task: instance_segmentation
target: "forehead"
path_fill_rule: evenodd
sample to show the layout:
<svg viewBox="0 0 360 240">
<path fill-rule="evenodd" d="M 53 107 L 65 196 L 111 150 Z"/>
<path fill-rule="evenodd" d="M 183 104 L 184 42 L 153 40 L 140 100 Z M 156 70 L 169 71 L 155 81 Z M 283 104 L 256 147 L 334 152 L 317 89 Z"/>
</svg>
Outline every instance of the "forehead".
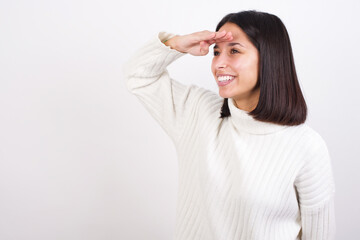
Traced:
<svg viewBox="0 0 360 240">
<path fill-rule="evenodd" d="M 219 32 L 223 31 L 223 30 L 231 32 L 233 37 L 233 41 L 237 41 L 246 47 L 247 46 L 252 43 L 248 40 L 248 38 L 245 32 L 237 25 L 233 23 L 230 22 L 226 22 L 219 30 Z"/>
</svg>

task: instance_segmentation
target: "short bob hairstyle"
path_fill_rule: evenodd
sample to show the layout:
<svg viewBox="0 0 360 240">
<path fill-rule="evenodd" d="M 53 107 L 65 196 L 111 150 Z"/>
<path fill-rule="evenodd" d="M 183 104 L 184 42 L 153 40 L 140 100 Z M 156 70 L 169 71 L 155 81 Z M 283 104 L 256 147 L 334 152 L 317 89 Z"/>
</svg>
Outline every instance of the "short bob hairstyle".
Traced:
<svg viewBox="0 0 360 240">
<path fill-rule="evenodd" d="M 227 22 L 233 23 L 239 26 L 246 34 L 248 38 L 259 52 L 260 60 L 258 79 L 253 91 L 260 87 L 260 94 L 258 103 L 255 109 L 248 113 L 256 120 L 291 126 L 299 125 L 305 122 L 307 115 L 307 106 L 299 84 L 296 72 L 291 45 L 287 30 L 282 22 L 277 16 L 267 13 L 252 10 L 227 14 L 217 25 L 216 32 Z M 221 114 L 220 118 L 231 116 L 228 104 L 228 98 L 225 98 L 221 110 Z"/>
</svg>

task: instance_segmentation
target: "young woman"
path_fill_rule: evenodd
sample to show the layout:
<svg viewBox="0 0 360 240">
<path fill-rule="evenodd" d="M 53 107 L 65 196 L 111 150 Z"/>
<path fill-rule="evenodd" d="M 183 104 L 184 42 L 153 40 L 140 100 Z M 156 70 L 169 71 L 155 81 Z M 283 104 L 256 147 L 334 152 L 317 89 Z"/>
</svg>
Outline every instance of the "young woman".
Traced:
<svg viewBox="0 0 360 240">
<path fill-rule="evenodd" d="M 274 15 L 256 11 L 244 11 L 226 15 L 219 23 L 215 32 L 203 31 L 181 36 L 164 32 L 160 32 L 155 38 L 138 51 L 125 67 L 128 89 L 135 94 L 170 137 L 175 145 L 178 153 L 179 173 L 178 201 L 175 239 L 186 239 L 223 240 L 238 239 L 248 240 L 335 239 L 335 222 L 334 199 L 335 187 L 330 158 L 326 143 L 320 135 L 306 124 L 307 107 L 297 79 L 289 36 L 285 27 L 280 19 Z M 178 58 L 186 54 L 198 56 L 207 54 L 212 43 L 214 52 L 211 69 L 219 89 L 219 95 L 194 84 L 187 86 L 169 77 L 166 67 Z"/>
</svg>

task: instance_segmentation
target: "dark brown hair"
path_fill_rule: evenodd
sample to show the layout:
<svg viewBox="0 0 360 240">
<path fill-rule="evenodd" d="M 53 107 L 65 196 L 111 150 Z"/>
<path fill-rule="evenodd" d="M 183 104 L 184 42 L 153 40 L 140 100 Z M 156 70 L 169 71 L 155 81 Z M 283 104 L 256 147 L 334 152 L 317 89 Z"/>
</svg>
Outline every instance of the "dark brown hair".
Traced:
<svg viewBox="0 0 360 240">
<path fill-rule="evenodd" d="M 292 126 L 301 124 L 305 122 L 307 115 L 307 106 L 298 82 L 291 45 L 287 30 L 282 22 L 277 16 L 267 13 L 251 10 L 227 14 L 217 25 L 216 30 L 217 32 L 225 23 L 230 22 L 236 24 L 244 31 L 249 39 L 259 52 L 260 60 L 260 64 L 258 80 L 253 90 L 260 88 L 260 92 L 259 101 L 255 109 L 248 113 L 257 120 Z M 220 118 L 231 116 L 228 104 L 228 98 L 225 98 L 221 110 L 221 114 Z"/>
</svg>

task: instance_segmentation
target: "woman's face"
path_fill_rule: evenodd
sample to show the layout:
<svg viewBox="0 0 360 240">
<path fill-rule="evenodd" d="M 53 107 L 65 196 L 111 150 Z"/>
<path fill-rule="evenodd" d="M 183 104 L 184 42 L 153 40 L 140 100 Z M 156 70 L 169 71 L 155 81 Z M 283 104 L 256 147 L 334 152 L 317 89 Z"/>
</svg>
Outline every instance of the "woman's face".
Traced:
<svg viewBox="0 0 360 240">
<path fill-rule="evenodd" d="M 224 30 L 232 32 L 233 40 L 229 42 L 222 42 L 214 44 L 214 57 L 213 57 L 211 69 L 219 88 L 219 95 L 224 98 L 233 98 L 236 102 L 236 104 L 239 108 L 240 104 L 244 108 L 255 108 L 258 101 L 260 88 L 253 92 L 251 91 L 257 83 L 259 68 L 259 53 L 255 46 L 248 40 L 247 36 L 239 26 L 233 23 L 228 22 L 219 29 L 219 33 Z"/>
</svg>

